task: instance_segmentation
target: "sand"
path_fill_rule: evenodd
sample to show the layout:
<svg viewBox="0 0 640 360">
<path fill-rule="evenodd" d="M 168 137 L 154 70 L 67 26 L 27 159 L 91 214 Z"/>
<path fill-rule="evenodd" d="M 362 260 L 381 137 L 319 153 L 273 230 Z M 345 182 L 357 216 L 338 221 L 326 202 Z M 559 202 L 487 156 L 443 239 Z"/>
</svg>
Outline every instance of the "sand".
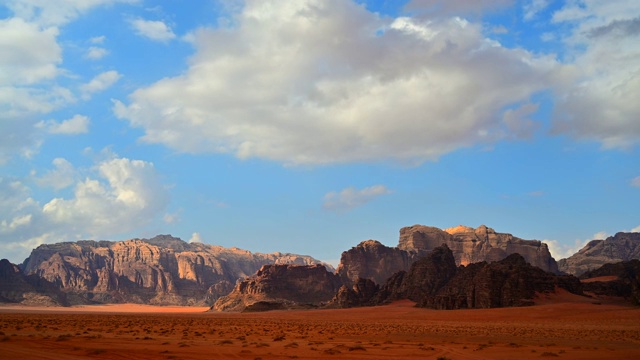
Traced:
<svg viewBox="0 0 640 360">
<path fill-rule="evenodd" d="M 157 307 L 139 305 L 114 305 L 65 308 L 0 307 L 0 359 L 250 359 L 317 359 L 324 358 L 347 359 L 532 359 L 549 358 L 570 359 L 640 359 L 640 309 L 618 302 L 602 302 L 561 292 L 552 296 L 541 296 L 536 306 L 520 308 L 442 311 L 415 308 L 411 302 L 403 301 L 386 306 L 335 310 L 274 311 L 262 313 L 207 313 L 205 308 Z"/>
</svg>

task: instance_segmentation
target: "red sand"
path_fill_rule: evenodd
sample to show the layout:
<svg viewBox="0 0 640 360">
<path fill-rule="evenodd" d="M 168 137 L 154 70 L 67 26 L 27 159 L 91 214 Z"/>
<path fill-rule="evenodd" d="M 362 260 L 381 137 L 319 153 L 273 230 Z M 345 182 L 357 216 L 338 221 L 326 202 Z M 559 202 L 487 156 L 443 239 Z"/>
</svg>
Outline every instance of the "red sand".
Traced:
<svg viewBox="0 0 640 360">
<path fill-rule="evenodd" d="M 0 358 L 5 359 L 114 359 L 278 359 L 289 358 L 312 359 L 328 358 L 345 359 L 510 359 L 534 359 L 556 357 L 563 359 L 640 359 L 640 308 L 617 303 L 600 302 L 562 292 L 555 295 L 539 297 L 537 306 L 518 308 L 442 311 L 415 308 L 411 302 L 403 301 L 388 306 L 335 310 L 277 311 L 261 313 L 208 313 L 202 308 L 157 307 L 135 305 L 118 305 L 79 307 L 69 309 L 8 307 L 0 308 Z"/>
</svg>

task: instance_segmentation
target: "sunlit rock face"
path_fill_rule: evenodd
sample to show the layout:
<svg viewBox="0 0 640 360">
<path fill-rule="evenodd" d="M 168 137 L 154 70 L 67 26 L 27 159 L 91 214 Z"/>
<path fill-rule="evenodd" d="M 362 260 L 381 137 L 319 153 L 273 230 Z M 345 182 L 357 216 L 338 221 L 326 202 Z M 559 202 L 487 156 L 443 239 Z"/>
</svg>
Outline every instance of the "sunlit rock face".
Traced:
<svg viewBox="0 0 640 360">
<path fill-rule="evenodd" d="M 566 273 L 578 276 L 588 271 L 596 269 L 606 264 L 614 263 L 636 259 L 640 259 L 640 233 L 634 232 L 620 232 L 604 240 L 593 240 L 575 254 L 567 258 L 558 261 L 558 265 L 560 270 Z"/>
<path fill-rule="evenodd" d="M 267 254 L 255 253 L 235 248 L 226 248 L 199 243 L 188 243 L 169 235 L 161 235 L 150 239 L 133 239 L 119 242 L 103 241 L 82 241 L 42 245 L 35 249 L 22 265 L 22 270 L 26 276 L 35 277 L 69 295 L 72 303 L 110 303 L 127 302 L 169 305 L 210 305 L 218 298 L 229 293 L 238 279 L 249 276 L 267 264 L 294 264 L 303 265 L 322 264 L 309 256 L 278 253 Z"/>
<path fill-rule="evenodd" d="M 514 253 L 518 253 L 529 263 L 546 271 L 558 273 L 558 265 L 551 255 L 547 245 L 537 240 L 524 240 L 505 233 L 498 233 L 493 229 L 482 225 L 475 229 L 464 226 L 459 226 L 443 230 L 433 227 L 418 225 L 405 227 L 400 230 L 398 249 L 422 253 L 428 252 L 445 243 L 452 251 L 457 265 L 464 265 L 483 261 L 492 262 L 501 260 Z"/>
</svg>

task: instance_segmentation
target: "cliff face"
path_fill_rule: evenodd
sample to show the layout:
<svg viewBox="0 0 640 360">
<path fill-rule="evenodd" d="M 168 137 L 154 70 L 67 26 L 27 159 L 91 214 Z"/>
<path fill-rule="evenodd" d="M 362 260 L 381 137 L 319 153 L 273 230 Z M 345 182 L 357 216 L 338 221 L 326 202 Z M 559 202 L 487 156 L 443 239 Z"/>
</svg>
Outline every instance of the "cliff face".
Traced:
<svg viewBox="0 0 640 360">
<path fill-rule="evenodd" d="M 345 285 L 351 286 L 358 282 L 358 279 L 369 279 L 378 284 L 384 283 L 388 277 L 397 272 L 403 270 L 408 270 L 412 263 L 419 257 L 419 253 L 415 251 L 407 251 L 396 248 L 386 246 L 375 240 L 368 240 L 362 242 L 349 250 L 342 253 L 340 263 L 337 269 L 337 273 Z"/>
<path fill-rule="evenodd" d="M 255 275 L 240 281 L 229 295 L 219 298 L 211 309 L 215 311 L 256 311 L 302 307 L 317 306 L 330 300 L 342 285 L 338 276 L 326 270 L 325 266 L 319 265 L 302 266 L 298 265 L 264 265 Z"/>
<path fill-rule="evenodd" d="M 210 304 L 219 297 L 228 293 L 238 279 L 254 274 L 262 265 L 279 263 L 316 264 L 321 262 L 307 256 L 280 253 L 262 254 L 234 248 L 226 248 L 198 243 L 188 243 L 167 235 L 163 235 L 150 239 L 135 239 L 118 242 L 102 241 L 83 241 L 43 245 L 36 248 L 22 266 L 25 275 L 38 278 L 53 285 L 66 294 L 73 294 L 72 303 L 132 302 L 154 304 L 199 305 Z"/>
<path fill-rule="evenodd" d="M 456 268 L 453 252 L 445 245 L 436 248 L 427 256 L 415 263 L 408 272 L 400 272 L 391 277 L 379 290 L 375 302 L 380 304 L 399 299 L 409 299 L 416 302 L 417 306 L 439 309 L 485 308 L 532 305 L 535 293 L 553 292 L 557 286 L 574 293 L 582 294 L 581 285 L 578 279 L 572 276 L 559 276 L 528 264 L 520 254 L 513 254 L 497 262 L 490 263 L 482 262 Z"/>
<path fill-rule="evenodd" d="M 583 283 L 584 291 L 590 292 L 596 295 L 623 297 L 635 305 L 640 305 L 640 260 L 634 258 L 633 260 L 610 264 L 606 264 L 599 268 L 591 271 L 586 272 L 579 277 L 584 280 L 593 279 L 594 281 L 587 281 Z M 610 281 L 595 281 L 599 277 L 609 277 L 614 275 L 616 278 Z"/>
<path fill-rule="evenodd" d="M 568 258 L 559 260 L 558 264 L 560 271 L 578 276 L 588 271 L 597 269 L 606 264 L 624 261 L 629 261 L 633 259 L 640 259 L 640 233 L 627 233 L 619 232 L 615 236 L 609 237 L 605 240 L 593 240 L 575 254 Z"/>
<path fill-rule="evenodd" d="M 546 271 L 557 273 L 558 269 L 557 264 L 549 252 L 547 245 L 537 240 L 524 240 L 505 233 L 498 233 L 494 230 L 483 225 L 475 229 L 468 227 L 460 226 L 443 230 L 433 227 L 416 225 L 400 229 L 399 249 L 418 252 L 428 252 L 445 243 L 452 251 L 457 265 L 464 265 L 483 261 L 492 262 L 501 260 L 514 253 L 518 253 L 529 263 Z"/>
</svg>

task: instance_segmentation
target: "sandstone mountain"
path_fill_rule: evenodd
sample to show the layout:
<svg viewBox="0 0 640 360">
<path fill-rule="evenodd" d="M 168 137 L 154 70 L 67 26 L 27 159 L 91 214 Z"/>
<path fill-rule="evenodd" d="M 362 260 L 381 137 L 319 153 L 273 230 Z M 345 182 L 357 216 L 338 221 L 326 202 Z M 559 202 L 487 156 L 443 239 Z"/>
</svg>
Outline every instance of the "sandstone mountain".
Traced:
<svg viewBox="0 0 640 360">
<path fill-rule="evenodd" d="M 593 240 L 575 254 L 567 258 L 558 261 L 558 266 L 561 271 L 578 276 L 590 270 L 594 270 L 608 263 L 615 263 L 623 261 L 629 261 L 633 259 L 640 259 L 640 233 L 628 233 L 620 232 L 604 240 Z"/>
<path fill-rule="evenodd" d="M 337 271 L 345 285 L 349 287 L 357 283 L 359 278 L 372 280 L 377 284 L 383 284 L 387 278 L 399 271 L 408 271 L 413 262 L 443 244 L 452 250 L 456 265 L 463 265 L 483 261 L 492 262 L 501 260 L 513 253 L 521 254 L 527 262 L 546 271 L 558 273 L 558 266 L 549 251 L 547 245 L 537 240 L 524 240 L 505 233 L 498 233 L 494 230 L 483 225 L 475 229 L 468 227 L 460 226 L 444 230 L 434 227 L 415 225 L 400 229 L 399 243 L 397 247 L 388 247 L 375 240 L 364 241 L 347 251 L 343 252 Z"/>
<path fill-rule="evenodd" d="M 573 293 L 582 294 L 581 282 L 573 276 L 562 276 L 547 272 L 531 265 L 519 254 L 514 254 L 494 263 L 480 262 L 457 267 L 452 250 L 446 244 L 433 249 L 429 254 L 415 262 L 408 271 L 401 271 L 393 275 L 373 294 L 369 291 L 357 291 L 356 286 L 352 289 L 343 288 L 332 301 L 331 306 L 364 306 L 382 304 L 401 299 L 409 299 L 416 302 L 417 306 L 439 309 L 484 308 L 503 307 L 531 305 L 536 293 L 554 292 L 557 286 Z"/>
<path fill-rule="evenodd" d="M 428 252 L 445 243 L 452 251 L 457 265 L 465 265 L 484 261 L 492 262 L 501 260 L 514 253 L 518 253 L 529 263 L 546 271 L 558 272 L 557 264 L 549 252 L 547 245 L 538 240 L 524 240 L 507 233 L 498 233 L 493 229 L 482 225 L 475 229 L 464 226 L 459 226 L 443 230 L 433 227 L 418 225 L 407 227 L 400 229 L 400 237 L 398 248 L 407 251 Z"/>
<path fill-rule="evenodd" d="M 211 309 L 215 311 L 258 311 L 307 307 L 316 307 L 330 300 L 337 292 L 341 284 L 339 277 L 328 271 L 321 265 L 311 265 L 307 266 L 295 265 L 264 265 L 255 275 L 238 282 L 231 293 L 218 299 Z"/>
<path fill-rule="evenodd" d="M 188 243 L 168 235 L 161 235 L 150 239 L 134 239 L 116 242 L 106 241 L 81 241 L 42 245 L 35 249 L 20 267 L 25 276 L 36 280 L 43 286 L 53 287 L 63 294 L 67 304 L 92 303 L 113 303 L 128 302 L 163 305 L 210 305 L 219 297 L 230 292 L 238 279 L 249 276 L 267 264 L 297 264 L 301 265 L 320 264 L 320 262 L 308 256 L 278 253 L 267 254 L 255 253 L 235 248 L 226 248 L 199 243 Z"/>
</svg>

